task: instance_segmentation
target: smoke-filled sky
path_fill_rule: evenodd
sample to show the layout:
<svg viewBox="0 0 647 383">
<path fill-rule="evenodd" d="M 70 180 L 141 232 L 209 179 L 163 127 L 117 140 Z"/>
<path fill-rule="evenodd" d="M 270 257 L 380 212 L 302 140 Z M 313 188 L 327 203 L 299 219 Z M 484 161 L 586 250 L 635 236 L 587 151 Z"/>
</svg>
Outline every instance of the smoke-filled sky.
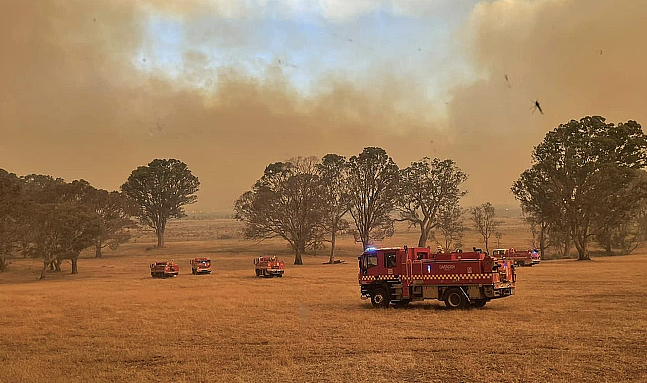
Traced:
<svg viewBox="0 0 647 383">
<path fill-rule="evenodd" d="M 466 205 L 486 202 L 515 203 L 508 189 L 530 162 L 530 153 L 548 131 L 563 122 L 589 115 L 602 115 L 614 123 L 631 119 L 647 125 L 647 7 L 638 0 L 355 0 L 194 0 L 2 1 L 0 12 L 0 167 L 17 174 L 44 173 L 70 180 L 82 178 L 101 188 L 117 190 L 133 169 L 155 158 L 177 158 L 185 162 L 202 183 L 198 203 L 187 210 L 232 210 L 233 201 L 259 178 L 267 164 L 293 157 L 336 153 L 350 157 L 368 146 L 382 146 L 402 168 L 424 156 L 454 159 L 468 175 Z M 531 109 L 535 99 L 541 102 L 545 115 Z"/>
</svg>

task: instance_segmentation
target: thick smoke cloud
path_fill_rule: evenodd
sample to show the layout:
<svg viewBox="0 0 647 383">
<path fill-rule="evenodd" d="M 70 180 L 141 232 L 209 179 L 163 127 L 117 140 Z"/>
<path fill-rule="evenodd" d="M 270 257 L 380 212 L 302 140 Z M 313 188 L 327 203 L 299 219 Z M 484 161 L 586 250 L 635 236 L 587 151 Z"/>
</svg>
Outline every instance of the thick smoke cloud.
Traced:
<svg viewBox="0 0 647 383">
<path fill-rule="evenodd" d="M 384 147 L 402 167 L 424 155 L 454 158 L 469 175 L 470 203 L 511 201 L 509 186 L 529 163 L 529 153 L 547 131 L 559 123 L 588 114 L 601 114 L 613 121 L 644 118 L 646 48 L 640 44 L 640 22 L 647 12 L 630 1 L 592 3 L 585 1 L 497 1 L 476 5 L 466 25 L 455 36 L 455 50 L 466 58 L 479 79 L 466 85 L 453 87 L 448 95 L 449 102 L 429 100 L 418 76 L 423 71 L 402 70 L 396 59 L 387 67 L 373 67 L 360 77 L 329 71 L 314 79 L 313 92 L 305 95 L 294 87 L 284 65 L 262 63 L 253 75 L 234 62 L 218 66 L 209 65 L 211 58 L 192 44 L 216 38 L 193 26 L 205 14 L 236 16 L 237 9 L 212 6 L 198 0 L 180 9 L 174 1 L 39 2 L 38 6 L 19 3 L 4 6 L 0 15 L 0 47 L 4 59 L 0 63 L 0 167 L 18 173 L 40 172 L 69 179 L 84 178 L 100 188 L 115 189 L 125 180 L 132 169 L 157 157 L 174 157 L 185 161 L 202 182 L 198 208 L 230 210 L 232 201 L 258 178 L 267 163 L 299 155 L 324 155 L 330 152 L 351 156 L 370 144 Z M 176 15 L 189 31 L 178 71 L 173 75 L 146 62 L 146 30 L 151 11 Z M 230 36 L 238 44 L 250 43 L 246 30 L 224 23 L 208 33 Z M 547 114 L 530 114 L 533 100 L 539 99 Z M 362 10 L 354 10 L 332 17 L 337 23 Z M 357 52 L 357 61 L 371 60 L 368 49 Z"/>
</svg>

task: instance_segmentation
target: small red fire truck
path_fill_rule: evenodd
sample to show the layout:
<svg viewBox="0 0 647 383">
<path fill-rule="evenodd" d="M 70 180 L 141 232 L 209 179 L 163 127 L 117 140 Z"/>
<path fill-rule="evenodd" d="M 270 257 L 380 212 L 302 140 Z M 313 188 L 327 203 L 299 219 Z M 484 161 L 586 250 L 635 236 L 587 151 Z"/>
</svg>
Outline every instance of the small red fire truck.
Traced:
<svg viewBox="0 0 647 383">
<path fill-rule="evenodd" d="M 483 307 L 489 300 L 514 295 L 516 276 L 512 262 L 497 260 L 478 250 L 473 252 L 432 253 L 430 248 L 405 248 L 368 248 L 359 258 L 359 273 L 358 277 L 361 290 L 362 299 L 370 299 L 374 307 L 387 307 L 391 301 L 396 305 L 405 305 L 412 301 L 419 301 L 427 299 L 435 299 L 444 301 L 445 305 L 450 308 Z"/>
<path fill-rule="evenodd" d="M 196 275 L 197 274 L 210 274 L 212 271 L 211 264 L 211 260 L 207 258 L 201 257 L 197 258 L 193 258 L 190 262 L 192 269 L 192 274 Z"/>
<path fill-rule="evenodd" d="M 155 278 L 165 278 L 170 277 L 177 276 L 179 272 L 179 265 L 175 264 L 173 260 L 170 261 L 156 262 L 150 265 L 151 276 Z"/>
<path fill-rule="evenodd" d="M 282 277 L 284 273 L 284 262 L 279 260 L 278 260 L 276 256 L 261 256 L 254 259 L 254 261 L 256 276 L 261 277 L 259 276 L 274 277 L 272 276 Z"/>
<path fill-rule="evenodd" d="M 513 248 L 509 249 L 497 249 L 493 250 L 492 255 L 497 258 L 507 260 L 513 261 L 515 265 L 522 266 L 532 266 L 536 264 L 540 263 L 540 253 L 536 250 L 518 251 Z"/>
</svg>

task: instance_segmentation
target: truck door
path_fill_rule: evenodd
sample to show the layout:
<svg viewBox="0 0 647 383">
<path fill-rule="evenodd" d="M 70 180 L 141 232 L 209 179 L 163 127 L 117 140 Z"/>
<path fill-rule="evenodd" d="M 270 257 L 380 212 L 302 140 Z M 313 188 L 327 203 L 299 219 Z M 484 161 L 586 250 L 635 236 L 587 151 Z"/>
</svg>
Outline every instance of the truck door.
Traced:
<svg viewBox="0 0 647 383">
<path fill-rule="evenodd" d="M 376 269 L 374 268 L 378 266 L 378 261 L 377 252 L 366 252 L 359 257 L 359 262 L 360 272 L 364 275 L 377 275 Z"/>
<path fill-rule="evenodd" d="M 397 266 L 397 253 L 394 251 L 384 252 L 384 261 L 385 273 L 388 275 L 392 275 L 394 274 L 394 270 Z M 396 269 L 396 274 L 398 273 Z"/>
</svg>

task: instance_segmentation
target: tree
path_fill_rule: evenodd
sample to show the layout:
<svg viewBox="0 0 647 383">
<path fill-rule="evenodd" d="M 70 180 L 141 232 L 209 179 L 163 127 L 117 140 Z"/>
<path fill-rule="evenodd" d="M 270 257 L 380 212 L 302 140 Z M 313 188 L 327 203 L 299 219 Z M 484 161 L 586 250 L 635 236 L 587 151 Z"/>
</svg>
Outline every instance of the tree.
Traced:
<svg viewBox="0 0 647 383">
<path fill-rule="evenodd" d="M 460 190 L 460 186 L 467 178 L 466 174 L 461 171 L 451 159 L 441 161 L 437 157 L 432 160 L 426 157 L 419 161 L 414 162 L 408 167 L 400 171 L 399 193 L 396 206 L 400 217 L 399 221 L 408 221 L 411 226 L 417 226 L 420 231 L 418 247 L 425 247 L 431 230 L 438 225 L 438 214 L 442 209 L 449 211 L 457 207 L 461 198 L 467 192 Z"/>
<path fill-rule="evenodd" d="M 343 219 L 349 209 L 350 193 L 348 186 L 348 166 L 345 157 L 334 154 L 327 154 L 317 166 L 318 172 L 322 186 L 322 205 L 324 217 L 324 230 L 330 234 L 331 251 L 330 252 L 329 263 L 333 264 L 335 249 L 336 237 L 337 231 L 342 231 L 348 228 L 348 222 Z"/>
<path fill-rule="evenodd" d="M 93 210 L 84 202 L 93 188 L 85 180 L 77 180 L 70 183 L 44 175 L 29 175 L 22 178 L 25 183 L 24 187 L 27 204 L 25 219 L 29 228 L 28 246 L 24 251 L 30 256 L 43 259 L 43 267 L 41 273 L 41 279 L 45 277 L 46 269 L 53 266 L 59 271 L 62 260 L 69 259 L 72 263 L 72 274 L 78 274 L 78 258 L 82 250 L 94 244 L 96 238 L 100 233 L 99 219 Z"/>
<path fill-rule="evenodd" d="M 19 178 L 14 174 L 0 169 L 0 272 L 4 271 L 8 265 L 7 256 L 16 249 L 24 232 L 20 224 L 20 209 L 22 201 L 22 184 Z"/>
<path fill-rule="evenodd" d="M 136 203 L 139 208 L 138 215 L 140 222 L 156 231 L 157 243 L 158 248 L 164 247 L 164 234 L 167 222 L 169 219 L 186 217 L 183 206 L 197 202 L 196 194 L 200 184 L 198 178 L 192 174 L 185 163 L 176 159 L 155 159 L 146 166 L 140 166 L 130 174 L 129 178 L 121 187 L 121 191 L 128 197 Z"/>
<path fill-rule="evenodd" d="M 464 226 L 462 218 L 462 209 L 456 205 L 450 205 L 441 209 L 438 215 L 438 223 L 437 228 L 442 236 L 444 241 L 444 249 L 448 251 L 462 247 L 462 239 L 464 235 L 465 226 Z"/>
<path fill-rule="evenodd" d="M 556 234 L 563 225 L 563 211 L 559 200 L 554 199 L 555 194 L 552 185 L 546 177 L 537 168 L 532 168 L 523 172 L 520 177 L 513 185 L 511 190 L 516 199 L 520 201 L 523 214 L 526 216 L 526 220 L 538 230 L 538 237 L 540 256 L 544 259 L 547 246 L 547 233 L 551 227 Z M 555 236 L 554 240 L 560 237 L 564 240 L 565 251 L 568 252 L 569 242 L 566 236 Z"/>
<path fill-rule="evenodd" d="M 374 147 L 367 147 L 358 155 L 350 158 L 348 166 L 349 171 L 348 182 L 350 193 L 350 212 L 356 227 L 356 239 L 361 241 L 364 249 L 368 248 L 372 241 L 382 239 L 393 234 L 393 220 L 390 215 L 394 208 L 397 196 L 399 173 L 398 167 L 382 148 Z"/>
<path fill-rule="evenodd" d="M 607 255 L 612 255 L 614 249 L 618 249 L 623 254 L 627 254 L 634 250 L 642 241 L 645 236 L 640 227 L 640 218 L 644 213 L 647 203 L 647 173 L 642 170 L 636 170 L 636 175 L 626 187 L 609 197 L 608 202 L 599 208 L 598 215 L 593 221 L 592 230 L 595 234 L 595 238 Z"/>
<path fill-rule="evenodd" d="M 497 230 L 501 222 L 495 219 L 495 209 L 489 201 L 487 203 L 477 206 L 471 209 L 471 216 L 474 227 L 480 235 L 481 235 L 487 251 L 489 254 L 489 239 Z"/>
<path fill-rule="evenodd" d="M 533 164 L 513 187 L 513 192 L 522 201 L 532 201 L 538 205 L 542 212 L 547 211 L 549 222 L 564 226 L 564 248 L 567 255 L 571 238 L 578 252 L 578 260 L 590 259 L 587 245 L 598 230 L 608 224 L 612 224 L 615 214 L 608 214 L 607 209 L 613 209 L 617 212 L 626 209 L 630 204 L 626 199 L 640 197 L 623 192 L 636 176 L 635 170 L 644 167 L 647 163 L 647 138 L 638 122 L 630 121 L 616 125 L 606 123 L 604 117 L 594 116 L 562 124 L 547 134 L 544 139 L 533 151 Z M 528 172 L 536 182 L 530 183 L 523 181 L 524 175 Z M 618 198 L 624 194 L 625 198 Z"/>
<path fill-rule="evenodd" d="M 243 232 L 246 239 L 256 239 L 263 240 L 277 237 L 286 240 L 295 253 L 294 265 L 303 265 L 302 254 L 307 246 L 311 246 L 320 239 L 321 232 L 321 225 L 324 215 L 322 200 L 323 191 L 316 170 L 317 159 L 313 157 L 292 159 L 287 162 L 276 162 L 267 166 L 262 177 L 255 183 L 252 189 L 242 194 L 235 203 L 234 209 L 236 213 L 235 218 L 245 223 Z"/>
<path fill-rule="evenodd" d="M 132 219 L 132 217 L 137 215 L 137 206 L 129 199 L 124 194 L 117 191 L 110 192 L 100 189 L 94 189 L 90 195 L 87 202 L 98 216 L 100 224 L 100 235 L 96 238 L 95 245 L 95 257 L 99 258 L 102 257 L 102 249 L 108 247 L 114 251 L 120 244 L 127 242 L 131 237 L 129 230 L 136 226 Z"/>
</svg>

